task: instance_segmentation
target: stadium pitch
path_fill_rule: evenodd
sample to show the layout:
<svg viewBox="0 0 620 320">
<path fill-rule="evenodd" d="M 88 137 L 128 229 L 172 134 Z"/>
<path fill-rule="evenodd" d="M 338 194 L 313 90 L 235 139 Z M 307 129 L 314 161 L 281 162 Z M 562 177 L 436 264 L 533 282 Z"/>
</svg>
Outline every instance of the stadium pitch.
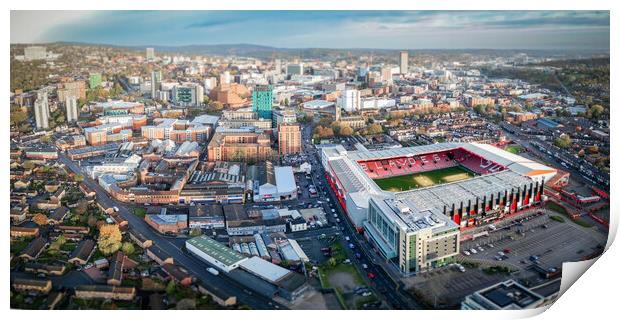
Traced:
<svg viewBox="0 0 620 320">
<path fill-rule="evenodd" d="M 464 168 L 459 166 L 455 167 L 447 168 L 437 170 L 406 175 L 380 179 L 374 179 L 375 183 L 382 189 L 386 191 L 396 192 L 425 187 L 446 183 L 464 180 L 474 176 L 474 174 Z"/>
</svg>

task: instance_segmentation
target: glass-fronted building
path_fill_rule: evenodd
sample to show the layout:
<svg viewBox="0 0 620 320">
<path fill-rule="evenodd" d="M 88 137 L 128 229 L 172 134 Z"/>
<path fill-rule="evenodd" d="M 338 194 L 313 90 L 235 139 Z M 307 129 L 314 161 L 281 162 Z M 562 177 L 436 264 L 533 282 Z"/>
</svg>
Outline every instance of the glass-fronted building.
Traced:
<svg viewBox="0 0 620 320">
<path fill-rule="evenodd" d="M 273 93 L 273 87 L 270 85 L 261 85 L 256 87 L 252 93 L 252 111 L 257 113 L 259 118 L 266 119 L 272 119 Z"/>
</svg>

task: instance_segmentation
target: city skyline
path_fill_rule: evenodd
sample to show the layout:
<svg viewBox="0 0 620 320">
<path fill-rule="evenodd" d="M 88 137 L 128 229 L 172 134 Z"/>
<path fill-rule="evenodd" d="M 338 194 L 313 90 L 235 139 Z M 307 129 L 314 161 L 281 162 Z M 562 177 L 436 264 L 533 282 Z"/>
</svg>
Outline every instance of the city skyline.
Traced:
<svg viewBox="0 0 620 320">
<path fill-rule="evenodd" d="M 609 51 L 609 11 L 261 11 L 257 12 L 241 11 L 63 11 L 46 12 L 35 11 L 11 11 L 11 43 L 81 42 L 125 46 L 164 46 L 215 45 L 245 43 L 282 48 L 316 48 L 455 49 L 591 50 Z"/>
</svg>

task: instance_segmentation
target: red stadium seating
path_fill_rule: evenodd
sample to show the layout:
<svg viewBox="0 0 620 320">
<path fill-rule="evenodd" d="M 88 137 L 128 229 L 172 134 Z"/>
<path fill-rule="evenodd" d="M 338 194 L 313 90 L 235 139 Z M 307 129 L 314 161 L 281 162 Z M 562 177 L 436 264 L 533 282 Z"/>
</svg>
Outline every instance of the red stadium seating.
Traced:
<svg viewBox="0 0 620 320">
<path fill-rule="evenodd" d="M 451 150 L 411 157 L 401 157 L 378 160 L 360 161 L 360 165 L 370 178 L 374 179 L 379 178 L 385 178 L 448 168 L 460 165 L 477 174 L 487 174 L 501 171 L 505 169 L 503 166 L 482 158 L 461 148 Z"/>
</svg>

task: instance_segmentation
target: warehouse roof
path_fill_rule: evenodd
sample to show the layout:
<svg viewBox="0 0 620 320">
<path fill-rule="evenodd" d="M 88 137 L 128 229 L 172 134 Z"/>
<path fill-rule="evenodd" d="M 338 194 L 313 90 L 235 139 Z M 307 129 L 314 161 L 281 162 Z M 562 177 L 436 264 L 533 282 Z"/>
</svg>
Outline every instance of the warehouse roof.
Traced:
<svg viewBox="0 0 620 320">
<path fill-rule="evenodd" d="M 278 266 L 272 263 L 266 261 L 258 257 L 255 256 L 241 263 L 241 267 L 251 273 L 274 284 L 287 275 L 291 272 L 291 271 Z"/>
<path fill-rule="evenodd" d="M 200 250 L 206 254 L 216 259 L 222 263 L 228 266 L 234 265 L 234 264 L 246 259 L 246 257 L 234 250 L 226 246 L 207 236 L 203 235 L 204 236 L 195 237 L 187 241 L 186 243 L 191 245 Z"/>
</svg>

